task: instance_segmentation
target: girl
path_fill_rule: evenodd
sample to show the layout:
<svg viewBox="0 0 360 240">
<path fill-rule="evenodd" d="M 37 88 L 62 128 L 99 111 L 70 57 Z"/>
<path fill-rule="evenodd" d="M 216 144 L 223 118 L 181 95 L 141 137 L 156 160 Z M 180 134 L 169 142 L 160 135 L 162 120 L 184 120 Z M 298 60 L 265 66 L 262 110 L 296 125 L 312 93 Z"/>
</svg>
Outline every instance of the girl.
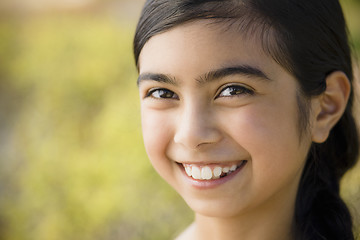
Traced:
<svg viewBox="0 0 360 240">
<path fill-rule="evenodd" d="M 354 165 L 358 157 L 359 142 L 352 110 L 353 95 L 352 86 L 353 72 L 344 19 L 339 1 L 332 0 L 147 0 L 137 27 L 134 43 L 134 53 L 139 73 L 138 84 L 140 93 L 143 134 L 146 151 L 155 169 L 184 199 L 195 212 L 195 222 L 177 238 L 180 239 L 231 239 L 262 240 L 301 239 L 305 240 L 326 239 L 346 240 L 354 239 L 351 216 L 339 193 L 339 182 L 344 173 Z"/>
</svg>

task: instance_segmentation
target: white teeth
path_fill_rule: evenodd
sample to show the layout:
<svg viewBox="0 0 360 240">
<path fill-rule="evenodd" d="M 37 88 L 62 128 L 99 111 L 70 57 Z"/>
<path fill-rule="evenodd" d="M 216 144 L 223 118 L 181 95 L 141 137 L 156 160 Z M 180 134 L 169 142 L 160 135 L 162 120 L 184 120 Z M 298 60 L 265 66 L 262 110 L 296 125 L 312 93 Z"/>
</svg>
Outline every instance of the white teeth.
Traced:
<svg viewBox="0 0 360 240">
<path fill-rule="evenodd" d="M 212 172 L 210 168 L 211 167 L 206 167 L 208 166 L 204 167 L 201 169 L 201 175 L 202 179 L 209 180 L 212 178 Z"/>
<path fill-rule="evenodd" d="M 228 167 L 224 167 L 222 171 L 225 173 L 228 173 L 230 170 L 230 168 Z"/>
<path fill-rule="evenodd" d="M 237 166 L 238 165 L 234 164 L 229 167 L 229 166 L 224 167 L 216 166 L 213 170 L 210 166 L 199 167 L 186 164 L 187 165 L 184 164 L 185 171 L 188 176 L 193 178 L 197 180 L 204 180 L 217 179 L 221 177 L 221 176 L 225 176 L 229 174 L 237 169 Z"/>
<path fill-rule="evenodd" d="M 185 170 L 187 174 L 187 175 L 191 177 L 192 175 L 192 168 L 188 166 L 187 167 L 186 165 Z"/>
<path fill-rule="evenodd" d="M 213 171 L 213 174 L 215 178 L 219 178 L 222 172 L 222 168 L 220 167 L 215 167 Z"/>
<path fill-rule="evenodd" d="M 238 166 L 234 164 L 234 166 L 233 164 L 230 168 L 230 171 L 235 171 L 237 167 Z"/>
<path fill-rule="evenodd" d="M 199 179 L 197 180 L 201 179 L 201 173 L 199 168 L 194 166 L 192 168 L 192 177 L 195 179 Z"/>
</svg>

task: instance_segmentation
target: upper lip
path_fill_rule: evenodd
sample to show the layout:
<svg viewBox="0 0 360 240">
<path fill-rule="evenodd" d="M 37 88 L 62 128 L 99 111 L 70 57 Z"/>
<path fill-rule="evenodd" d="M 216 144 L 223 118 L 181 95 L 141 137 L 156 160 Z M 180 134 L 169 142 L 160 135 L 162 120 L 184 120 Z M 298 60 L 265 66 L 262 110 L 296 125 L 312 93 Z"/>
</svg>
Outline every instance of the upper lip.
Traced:
<svg viewBox="0 0 360 240">
<path fill-rule="evenodd" d="M 235 164 L 237 165 L 243 161 L 247 161 L 244 159 L 243 160 L 229 161 L 211 161 L 207 162 L 203 161 L 198 162 L 196 161 L 191 162 L 189 161 L 175 161 L 175 162 L 180 164 L 195 165 L 200 165 L 198 166 L 205 165 L 203 166 L 208 165 L 231 165 Z"/>
<path fill-rule="evenodd" d="M 252 158 L 247 154 L 236 153 L 232 152 L 231 155 L 226 152 L 227 154 L 226 155 L 222 154 L 191 154 L 182 152 L 178 153 L 173 152 L 172 154 L 167 154 L 167 158 L 172 161 L 176 162 L 176 163 L 180 164 L 199 165 L 197 166 L 206 165 L 220 165 L 226 166 L 236 164 L 236 165 L 240 164 L 240 163 L 245 160 L 247 161 Z"/>
</svg>

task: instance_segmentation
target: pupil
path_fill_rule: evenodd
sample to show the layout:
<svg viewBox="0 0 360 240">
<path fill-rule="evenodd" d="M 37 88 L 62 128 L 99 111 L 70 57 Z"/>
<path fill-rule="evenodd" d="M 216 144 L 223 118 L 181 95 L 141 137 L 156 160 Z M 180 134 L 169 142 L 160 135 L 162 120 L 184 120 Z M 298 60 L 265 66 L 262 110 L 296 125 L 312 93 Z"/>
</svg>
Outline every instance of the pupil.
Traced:
<svg viewBox="0 0 360 240">
<path fill-rule="evenodd" d="M 171 98 L 172 97 L 172 93 L 168 91 L 162 90 L 160 92 L 160 96 L 163 98 Z"/>
<path fill-rule="evenodd" d="M 231 93 L 232 95 L 236 95 L 241 93 L 241 90 L 238 88 L 236 88 L 232 87 L 231 89 Z"/>
</svg>

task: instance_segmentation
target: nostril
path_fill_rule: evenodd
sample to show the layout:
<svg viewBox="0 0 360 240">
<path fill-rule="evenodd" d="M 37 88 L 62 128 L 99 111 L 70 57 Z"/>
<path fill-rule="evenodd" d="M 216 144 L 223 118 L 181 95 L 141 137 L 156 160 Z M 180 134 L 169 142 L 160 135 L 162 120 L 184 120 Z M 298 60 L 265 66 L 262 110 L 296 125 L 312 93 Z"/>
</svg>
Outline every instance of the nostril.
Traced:
<svg viewBox="0 0 360 240">
<path fill-rule="evenodd" d="M 179 131 L 176 132 L 174 136 L 174 142 L 178 144 L 180 144 L 190 149 L 196 149 L 219 142 L 221 139 L 221 133 L 215 128 L 208 128 L 202 127 L 199 129 L 183 129 Z"/>
</svg>

